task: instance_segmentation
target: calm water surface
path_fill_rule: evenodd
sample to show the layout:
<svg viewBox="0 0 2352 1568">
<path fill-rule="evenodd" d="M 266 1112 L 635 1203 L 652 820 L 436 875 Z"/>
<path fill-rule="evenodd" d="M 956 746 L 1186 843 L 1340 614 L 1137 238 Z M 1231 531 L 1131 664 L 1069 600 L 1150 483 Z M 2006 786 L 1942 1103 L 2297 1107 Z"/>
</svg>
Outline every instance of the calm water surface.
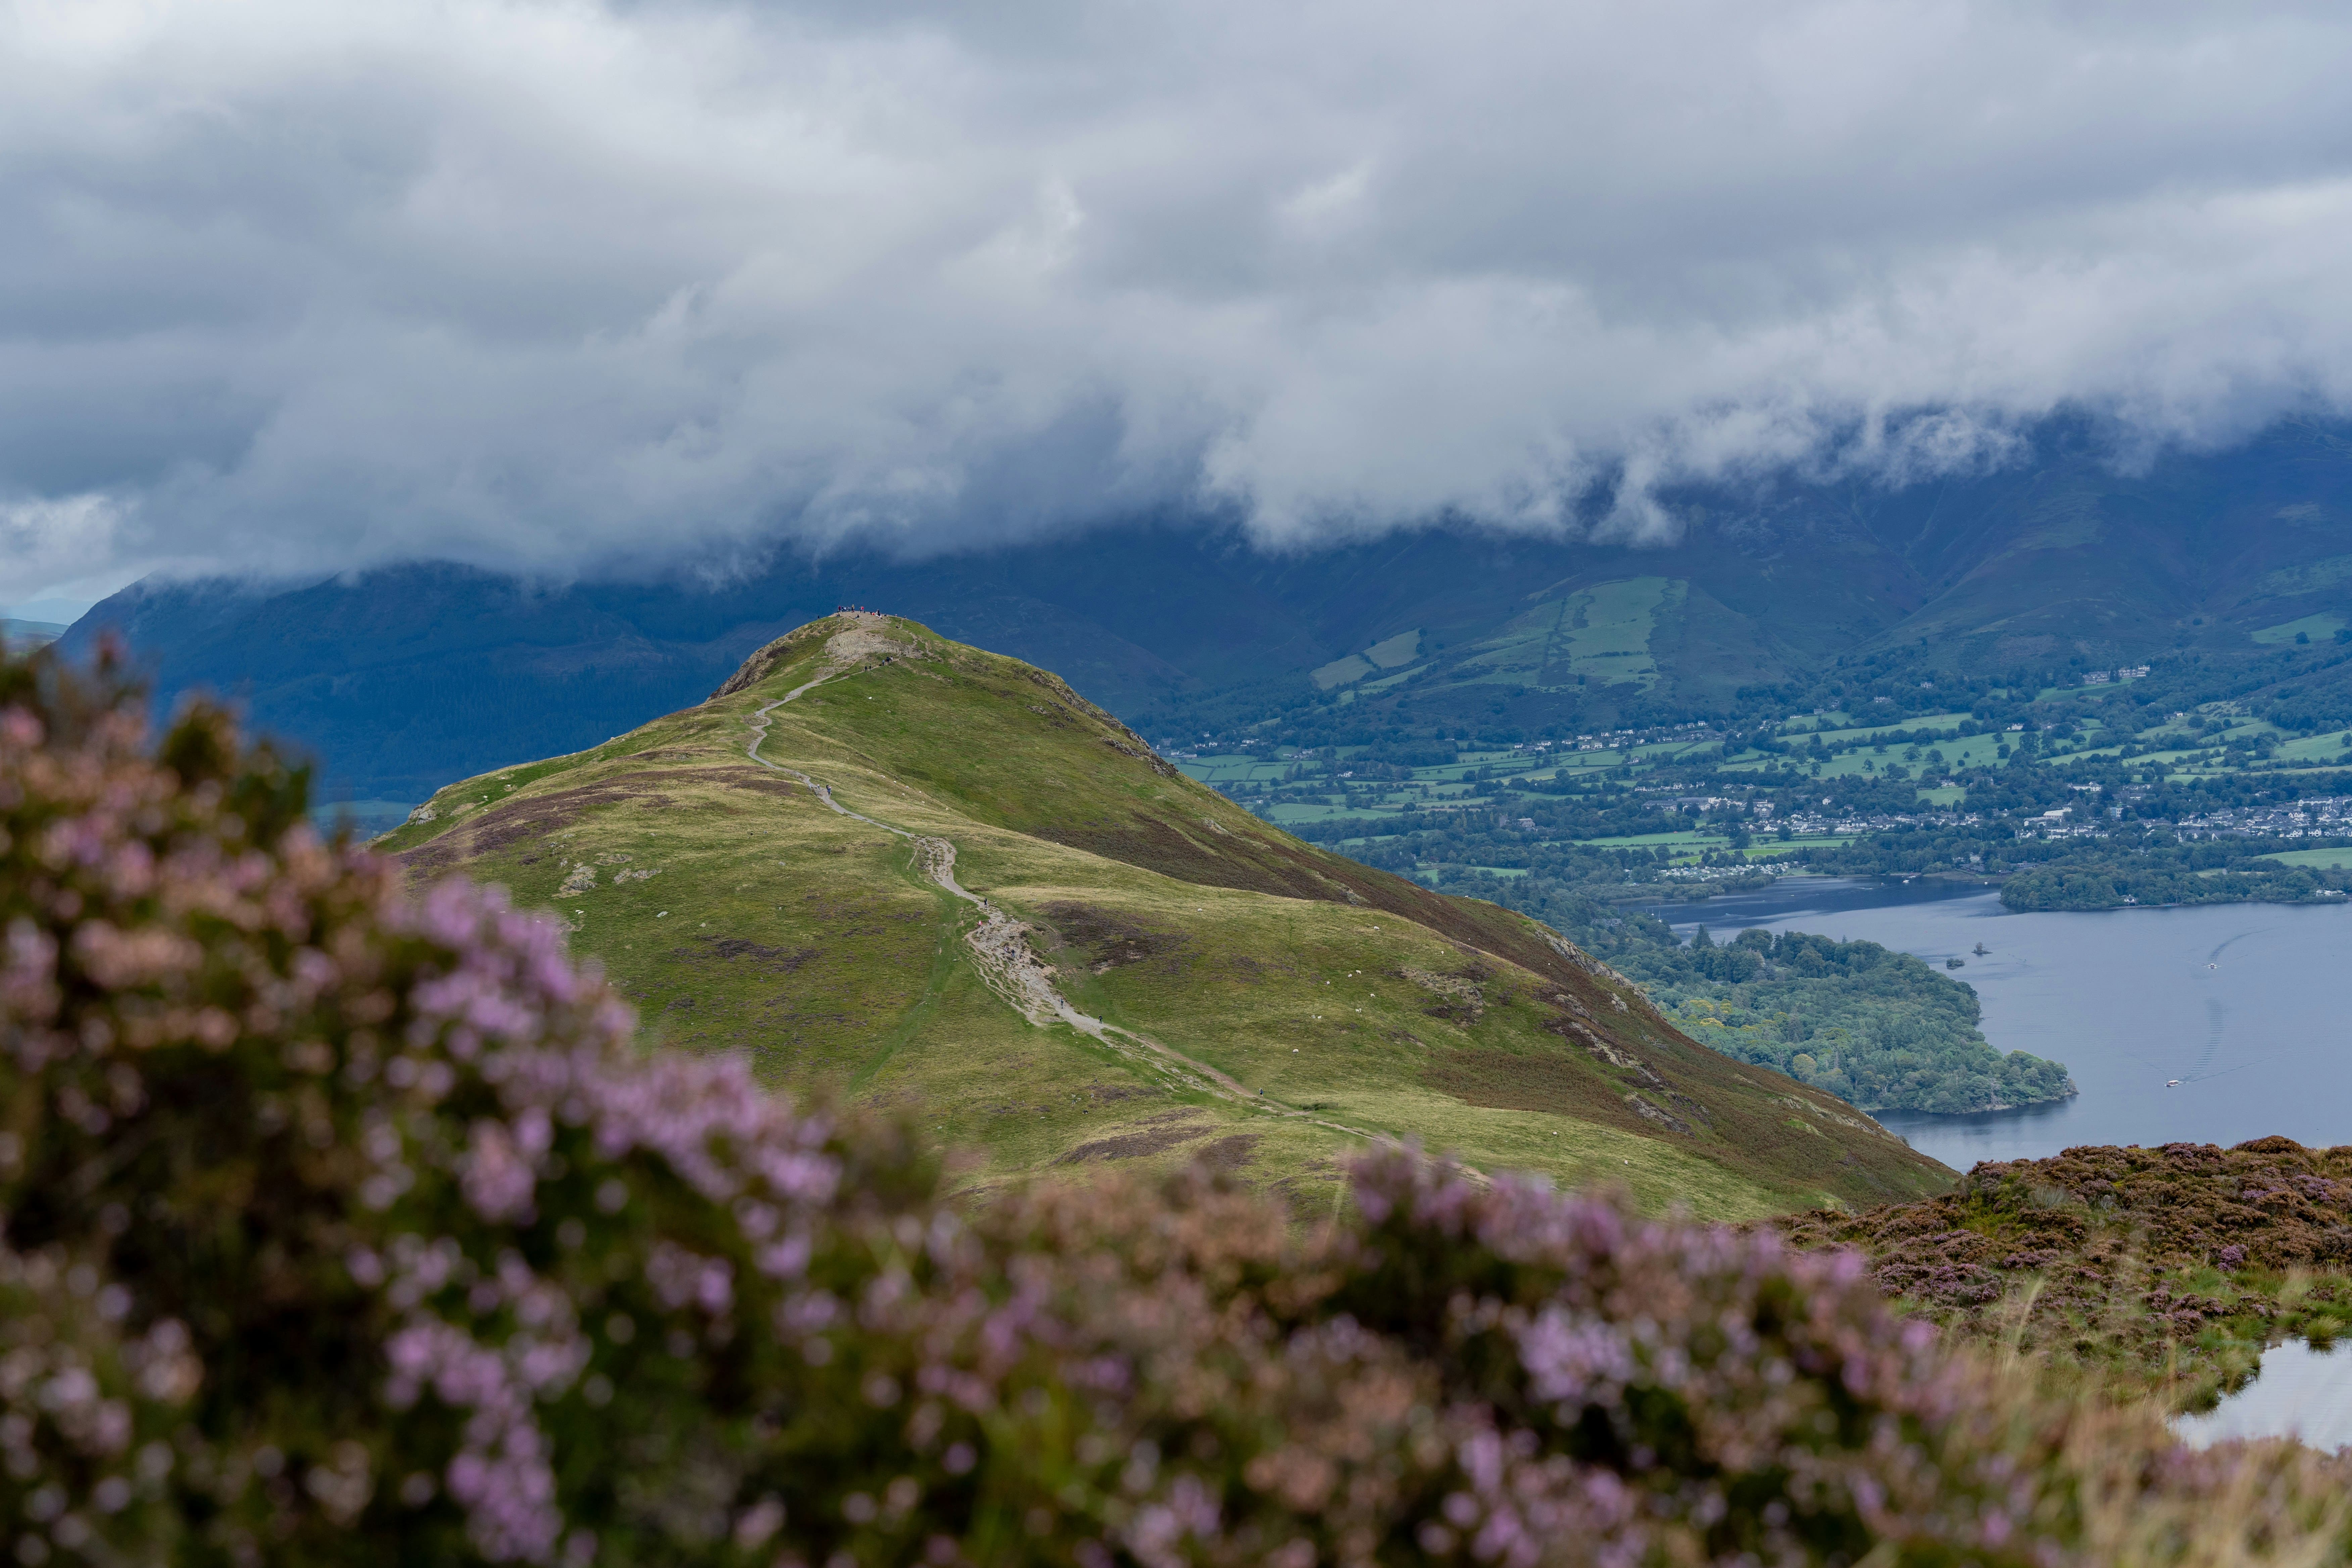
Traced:
<svg viewBox="0 0 2352 1568">
<path fill-rule="evenodd" d="M 1879 1120 L 1923 1152 L 1961 1170 L 1979 1161 L 2046 1157 L 2074 1144 L 2231 1143 L 2275 1133 L 2321 1146 L 2352 1142 L 2352 908 L 2239 905 L 2081 913 L 2008 913 L 1994 892 L 1948 883 L 1787 878 L 1766 890 L 1652 910 L 1685 934 L 1704 923 L 1720 939 L 1751 927 L 1871 940 L 1938 963 L 1957 955 L 1966 966 L 1952 974 L 1978 989 L 1990 1043 L 2064 1061 L 2082 1093 L 2060 1105 L 1965 1117 L 1881 1112 Z M 2322 1449 L 2352 1446 L 2352 1346 L 2326 1353 L 2292 1341 L 2267 1351 L 2257 1380 L 2205 1416 L 2181 1417 L 2176 1427 L 2189 1443 L 2289 1434 Z"/>
<path fill-rule="evenodd" d="M 2276 1133 L 2317 1146 L 2352 1142 L 2352 907 L 2247 904 L 2084 913 L 2008 913 L 1990 889 L 1920 879 L 1906 883 L 1786 878 L 1768 889 L 1652 910 L 1685 934 L 1703 923 L 1720 940 L 1749 927 L 1868 940 L 1940 963 L 1958 955 L 1966 966 L 1951 973 L 1977 988 L 1989 1042 L 2064 1062 L 2082 1092 L 2059 1105 L 1969 1116 L 1881 1113 L 1879 1120 L 1924 1152 L 1962 1170 L 1979 1161 L 2046 1157 L 2074 1144 L 2231 1143 Z"/>
<path fill-rule="evenodd" d="M 2314 1447 L 2333 1451 L 2352 1445 L 2352 1350 L 2317 1351 L 2302 1341 L 2289 1341 L 2266 1351 L 2255 1382 L 2224 1400 L 2210 1414 L 2178 1417 L 2174 1427 L 2187 1442 L 2200 1447 L 2226 1439 L 2292 1436 Z"/>
</svg>

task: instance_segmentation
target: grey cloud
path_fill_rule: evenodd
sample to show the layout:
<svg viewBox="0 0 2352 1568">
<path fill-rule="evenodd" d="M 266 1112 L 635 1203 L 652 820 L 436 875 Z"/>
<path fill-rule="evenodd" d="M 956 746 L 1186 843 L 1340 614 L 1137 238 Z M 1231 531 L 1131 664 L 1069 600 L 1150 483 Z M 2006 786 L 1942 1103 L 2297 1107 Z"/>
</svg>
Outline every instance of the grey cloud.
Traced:
<svg viewBox="0 0 2352 1568">
<path fill-rule="evenodd" d="M 0 26 L 0 603 L 62 581 L 146 569 L 300 571 L 426 554 L 557 573 L 732 559 L 769 540 L 879 532 L 918 548 L 1171 506 L 1228 509 L 1273 543 L 1466 515 L 1501 527 L 1564 528 L 1612 486 L 1607 530 L 1637 537 L 1673 529 L 1660 489 L 1789 464 L 1848 467 L 1899 480 L 2002 460 L 2021 424 L 2069 405 L 2112 416 L 2128 445 L 2225 442 L 2285 410 L 2345 407 L 2352 388 L 2352 101 L 2339 89 L 2352 24 L 2336 7 L 1958 4 L 1357 5 L 596 5 L 463 0 L 402 7 L 282 0 L 83 0 L 12 7 Z"/>
</svg>

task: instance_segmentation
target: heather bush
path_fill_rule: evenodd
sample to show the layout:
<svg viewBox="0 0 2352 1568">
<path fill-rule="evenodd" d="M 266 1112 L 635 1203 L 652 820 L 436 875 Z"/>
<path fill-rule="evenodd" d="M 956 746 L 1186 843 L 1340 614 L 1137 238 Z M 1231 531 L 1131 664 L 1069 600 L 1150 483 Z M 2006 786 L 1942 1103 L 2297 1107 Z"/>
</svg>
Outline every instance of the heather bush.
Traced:
<svg viewBox="0 0 2352 1568">
<path fill-rule="evenodd" d="M 1305 1237 L 1280 1206 L 1195 1173 L 1159 1189 L 1112 1182 L 960 1207 L 908 1132 L 765 1095 L 739 1061 L 635 1054 L 630 1015 L 550 924 L 457 882 L 409 898 L 385 864 L 306 825 L 302 773 L 199 706 L 152 746 L 113 668 L 79 680 L 42 657 L 0 663 L 0 1519 L 18 1562 L 1143 1564 L 2214 1562 L 2217 1552 L 2325 1547 L 2338 1520 L 2315 1461 L 2283 1447 L 2202 1458 L 2167 1447 L 2144 1420 L 2035 1404 L 2011 1378 L 1892 1318 L 1851 1256 L 1790 1253 L 1774 1236 L 1636 1221 L 1609 1202 L 1464 1175 L 1399 1151 L 1359 1167 L 1354 1216 Z"/>
<path fill-rule="evenodd" d="M 2123 1395 L 2144 1391 L 2184 1408 L 2202 1408 L 2245 1382 L 2269 1344 L 2297 1337 L 2323 1345 L 2352 1335 L 2352 1146 L 2309 1149 L 2281 1137 L 2263 1137 L 2231 1148 L 2179 1142 L 2153 1147 L 2076 1146 L 2044 1160 L 1979 1163 L 1953 1193 L 1856 1215 L 1822 1211 L 1783 1218 L 1779 1227 L 1798 1247 L 1854 1248 L 1870 1261 L 1874 1282 L 1959 1339 L 2005 1343 L 2031 1353 L 2046 1373 Z"/>
</svg>

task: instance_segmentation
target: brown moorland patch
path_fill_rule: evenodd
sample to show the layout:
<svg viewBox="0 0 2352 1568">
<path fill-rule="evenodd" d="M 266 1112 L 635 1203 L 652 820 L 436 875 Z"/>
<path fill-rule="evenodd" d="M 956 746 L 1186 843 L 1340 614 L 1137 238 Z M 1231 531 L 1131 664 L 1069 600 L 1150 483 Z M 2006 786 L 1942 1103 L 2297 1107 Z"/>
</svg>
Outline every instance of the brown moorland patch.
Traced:
<svg viewBox="0 0 2352 1568">
<path fill-rule="evenodd" d="M 2316 1150 L 2274 1136 L 2224 1148 L 2209 1144 L 2072 1147 L 2053 1159 L 1979 1164 L 1954 1193 L 1849 1215 L 1820 1210 L 1782 1222 L 1780 1228 L 1800 1247 L 1852 1247 L 1864 1255 L 1882 1290 L 1959 1335 L 2011 1344 L 2040 1358 L 2061 1377 L 2084 1376 L 2125 1393 L 2158 1389 L 2193 1408 L 2244 1381 L 2265 1345 L 2293 1336 L 2325 1345 L 2352 1331 L 2352 1145 Z"/>
<path fill-rule="evenodd" d="M 1091 958 L 1093 972 L 1098 973 L 1176 952 L 1190 940 L 1184 933 L 1151 929 L 1112 910 L 1071 900 L 1045 905 L 1042 911 L 1066 943 L 1084 951 Z"/>
</svg>

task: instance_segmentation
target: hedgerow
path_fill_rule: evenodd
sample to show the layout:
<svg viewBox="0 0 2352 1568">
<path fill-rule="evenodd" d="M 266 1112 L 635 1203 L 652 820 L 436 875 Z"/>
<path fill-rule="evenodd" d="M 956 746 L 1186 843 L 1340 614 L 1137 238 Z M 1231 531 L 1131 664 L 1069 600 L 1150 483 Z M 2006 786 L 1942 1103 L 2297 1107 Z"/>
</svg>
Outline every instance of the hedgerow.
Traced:
<svg viewBox="0 0 2352 1568">
<path fill-rule="evenodd" d="M 908 1130 L 772 1097 L 734 1060 L 636 1053 L 631 1015 L 550 923 L 455 881 L 412 899 L 388 864 L 307 825 L 304 774 L 201 705 L 149 745 L 137 698 L 110 662 L 85 679 L 40 656 L 0 665 L 0 1525 L 19 1563 L 380 1563 L 1273 1564 L 2180 1561 L 2332 1542 L 2336 1476 L 2293 1449 L 2186 1456 L 2144 1420 L 2034 1402 L 2016 1377 L 1941 1350 L 1931 1328 L 1893 1319 L 1852 1255 L 1792 1253 L 1773 1235 L 1636 1220 L 1607 1200 L 1482 1180 L 1398 1151 L 1358 1166 L 1353 1215 L 1305 1236 L 1280 1205 L 1195 1172 L 1164 1185 L 1046 1186 L 983 1206 L 957 1204 Z"/>
</svg>

